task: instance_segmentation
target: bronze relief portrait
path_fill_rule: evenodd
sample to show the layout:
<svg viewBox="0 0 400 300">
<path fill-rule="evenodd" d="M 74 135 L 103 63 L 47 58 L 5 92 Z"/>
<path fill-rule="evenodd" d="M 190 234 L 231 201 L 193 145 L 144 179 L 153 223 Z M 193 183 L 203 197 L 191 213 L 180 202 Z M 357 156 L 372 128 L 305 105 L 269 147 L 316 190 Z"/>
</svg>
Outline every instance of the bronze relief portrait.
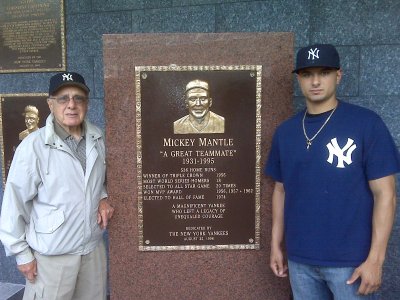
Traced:
<svg viewBox="0 0 400 300">
<path fill-rule="evenodd" d="M 209 84 L 205 81 L 197 79 L 191 81 L 186 85 L 185 96 L 185 103 L 188 110 L 189 114 L 174 122 L 174 134 L 219 133 L 224 133 L 225 129 L 225 118 L 215 113 L 210 110 L 213 100 L 210 95 L 209 88 Z"/>
<path fill-rule="evenodd" d="M 26 129 L 20 132 L 19 135 L 19 140 L 23 140 L 26 137 L 31 133 L 39 129 L 39 126 L 38 128 L 40 118 L 39 117 L 39 111 L 36 106 L 31 105 L 27 105 L 24 110 L 23 117 L 24 115 L 25 121 Z"/>
<path fill-rule="evenodd" d="M 13 157 L 15 151 L 20 142 L 33 132 L 37 130 L 44 125 L 45 120 L 49 113 L 49 109 L 46 100 L 48 95 L 43 93 L 31 93 L 27 94 L 0 94 L 1 103 L 0 108 L 0 140 L 2 152 L 2 172 L 3 184 L 5 183 L 7 176 Z"/>
</svg>

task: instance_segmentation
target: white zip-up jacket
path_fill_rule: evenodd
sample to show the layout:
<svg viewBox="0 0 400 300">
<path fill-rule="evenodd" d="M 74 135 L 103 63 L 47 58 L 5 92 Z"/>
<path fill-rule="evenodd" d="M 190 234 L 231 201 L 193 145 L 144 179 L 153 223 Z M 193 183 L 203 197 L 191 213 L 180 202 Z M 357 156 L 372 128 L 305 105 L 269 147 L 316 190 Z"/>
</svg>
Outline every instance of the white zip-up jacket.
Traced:
<svg viewBox="0 0 400 300">
<path fill-rule="evenodd" d="M 86 137 L 86 171 L 85 175 L 79 160 L 72 154 L 70 149 L 55 132 L 53 122 L 54 118 L 51 113 L 46 122 L 46 126 L 32 133 L 21 142 L 15 153 L 8 176 L 4 193 L 0 223 L 0 239 L 4 245 L 7 256 L 15 255 L 18 265 L 28 263 L 34 260 L 32 249 L 44 255 L 78 254 L 82 255 L 92 252 L 102 238 L 103 231 L 97 223 L 97 213 L 100 200 L 107 197 L 105 185 L 105 174 L 106 168 L 104 139 L 101 130 L 85 119 Z"/>
</svg>

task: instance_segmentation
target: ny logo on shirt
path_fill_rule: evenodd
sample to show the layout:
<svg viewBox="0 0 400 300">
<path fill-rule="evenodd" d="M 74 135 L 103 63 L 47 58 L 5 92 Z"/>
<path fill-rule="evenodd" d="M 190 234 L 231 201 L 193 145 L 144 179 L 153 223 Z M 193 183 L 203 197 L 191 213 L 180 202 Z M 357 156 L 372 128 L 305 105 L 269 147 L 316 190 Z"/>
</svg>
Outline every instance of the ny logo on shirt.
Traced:
<svg viewBox="0 0 400 300">
<path fill-rule="evenodd" d="M 352 164 L 352 160 L 351 156 L 353 152 L 357 147 L 353 140 L 349 138 L 348 137 L 346 145 L 342 148 L 339 146 L 336 138 L 332 138 L 330 144 L 329 142 L 326 146 L 329 151 L 329 156 L 327 160 L 330 164 L 333 164 L 334 158 L 335 155 L 337 158 L 337 168 L 345 168 L 344 162 L 348 165 Z"/>
</svg>

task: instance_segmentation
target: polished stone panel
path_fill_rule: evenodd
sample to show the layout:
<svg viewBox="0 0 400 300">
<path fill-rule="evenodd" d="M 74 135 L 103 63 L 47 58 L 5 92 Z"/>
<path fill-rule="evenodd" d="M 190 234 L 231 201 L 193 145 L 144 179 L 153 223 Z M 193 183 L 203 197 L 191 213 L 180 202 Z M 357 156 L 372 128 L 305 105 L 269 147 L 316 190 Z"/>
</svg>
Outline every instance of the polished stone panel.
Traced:
<svg viewBox="0 0 400 300">
<path fill-rule="evenodd" d="M 215 10 L 213 6 L 196 6 L 192 7 L 179 7 L 147 10 L 143 11 L 132 11 L 132 26 L 133 32 L 215 32 Z"/>
<path fill-rule="evenodd" d="M 310 22 L 314 25 L 311 34 L 311 42 L 332 43 L 343 45 L 393 44 L 398 44 L 400 41 L 399 33 L 400 29 L 399 15 L 400 11 L 400 2 L 395 0 L 353 1 L 342 0 L 338 1 L 324 0 L 318 1 L 311 1 L 311 18 Z"/>
<path fill-rule="evenodd" d="M 363 47 L 361 51 L 360 66 L 360 95 L 400 95 L 400 86 L 399 82 L 400 74 L 400 45 L 384 45 L 382 46 L 373 46 Z"/>
<path fill-rule="evenodd" d="M 295 0 L 288 3 L 277 0 L 271 1 L 257 1 L 234 3 L 227 3 L 215 5 L 216 13 L 216 32 L 246 32 L 250 31 L 261 32 L 272 32 L 276 31 L 295 32 L 295 45 L 300 47 L 308 44 L 308 35 L 310 31 L 309 15 L 311 2 L 306 0 Z"/>
<path fill-rule="evenodd" d="M 135 66 L 157 66 L 174 64 L 183 66 L 196 65 L 262 65 L 261 158 L 263 165 L 275 127 L 292 113 L 292 80 L 291 71 L 293 63 L 293 33 L 225 33 L 223 34 L 153 34 L 105 35 L 103 39 L 106 128 L 108 151 L 108 189 L 111 203 L 115 208 L 115 214 L 109 229 L 110 251 L 110 279 L 112 299 L 271 299 L 289 299 L 289 287 L 288 280 L 275 277 L 268 267 L 271 214 L 272 181 L 261 174 L 260 243 L 260 250 L 163 251 L 151 252 L 139 252 L 137 164 L 136 155 L 136 115 Z"/>
</svg>

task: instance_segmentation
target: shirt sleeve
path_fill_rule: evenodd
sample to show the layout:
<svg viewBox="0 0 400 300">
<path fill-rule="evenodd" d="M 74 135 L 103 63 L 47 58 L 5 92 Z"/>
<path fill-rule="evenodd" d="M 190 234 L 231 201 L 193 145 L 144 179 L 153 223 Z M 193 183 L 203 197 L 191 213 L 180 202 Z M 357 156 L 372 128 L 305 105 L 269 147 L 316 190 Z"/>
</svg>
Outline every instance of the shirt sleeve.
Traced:
<svg viewBox="0 0 400 300">
<path fill-rule="evenodd" d="M 278 131 L 276 131 L 273 137 L 271 148 L 265 167 L 264 172 L 267 175 L 271 176 L 274 180 L 279 182 L 283 182 L 282 177 L 281 168 L 281 164 L 279 146 L 279 139 L 278 135 L 279 135 Z"/>
<path fill-rule="evenodd" d="M 388 129 L 380 117 L 377 117 L 377 119 L 374 123 L 369 132 L 366 133 L 365 144 L 365 148 L 366 150 L 364 163 L 366 172 L 367 179 L 372 180 L 377 179 L 397 173 L 400 171 L 400 158 L 398 150 L 392 137 Z"/>
<path fill-rule="evenodd" d="M 107 189 L 106 188 L 106 184 L 104 183 L 101 193 L 100 200 L 108 197 Z"/>
</svg>

